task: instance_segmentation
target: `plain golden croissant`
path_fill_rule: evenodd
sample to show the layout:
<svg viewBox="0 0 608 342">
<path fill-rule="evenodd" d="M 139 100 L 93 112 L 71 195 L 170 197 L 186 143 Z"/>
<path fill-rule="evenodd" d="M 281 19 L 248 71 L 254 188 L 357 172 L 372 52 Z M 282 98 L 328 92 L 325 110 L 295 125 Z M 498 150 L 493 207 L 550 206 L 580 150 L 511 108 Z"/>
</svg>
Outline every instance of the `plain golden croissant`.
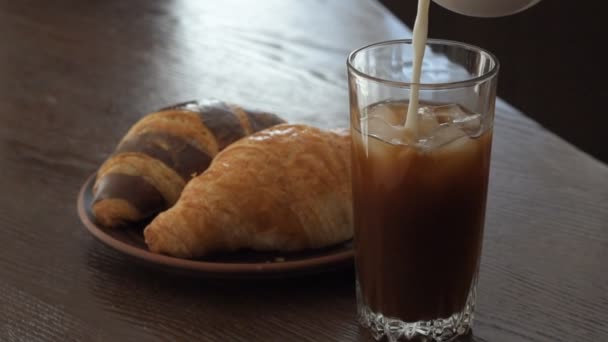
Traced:
<svg viewBox="0 0 608 342">
<path fill-rule="evenodd" d="M 350 135 L 346 132 L 324 131 L 310 126 L 281 124 L 254 134 L 231 145 L 217 156 L 206 171 L 189 182 L 177 203 L 170 209 L 158 215 L 143 232 L 150 251 L 186 258 L 193 258 L 219 251 L 232 251 L 243 248 L 261 251 L 293 251 L 328 246 L 353 238 L 350 173 Z"/>
<path fill-rule="evenodd" d="M 206 169 L 215 155 L 231 143 L 245 136 L 284 121 L 275 115 L 247 110 L 237 106 L 218 101 L 189 102 L 163 109 L 158 112 L 147 115 L 132 126 L 119 144 L 114 153 L 99 169 L 93 191 L 94 197 L 92 209 L 97 221 L 102 225 L 111 227 L 151 217 L 173 205 L 177 200 L 186 183 L 195 175 L 200 173 Z"/>
</svg>

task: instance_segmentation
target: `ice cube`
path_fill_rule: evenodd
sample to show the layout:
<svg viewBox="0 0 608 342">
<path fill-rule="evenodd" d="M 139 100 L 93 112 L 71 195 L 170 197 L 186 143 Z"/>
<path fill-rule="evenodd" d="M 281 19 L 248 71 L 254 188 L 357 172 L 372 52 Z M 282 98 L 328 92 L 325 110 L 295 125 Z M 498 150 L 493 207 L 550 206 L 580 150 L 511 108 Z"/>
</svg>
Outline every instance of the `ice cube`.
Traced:
<svg viewBox="0 0 608 342">
<path fill-rule="evenodd" d="M 419 139 L 423 139 L 428 136 L 432 132 L 439 126 L 439 123 L 435 117 L 434 113 L 431 108 L 425 106 L 420 108 L 418 112 L 418 135 Z"/>
<path fill-rule="evenodd" d="M 476 136 L 479 132 L 481 128 L 481 114 L 472 114 L 469 115 L 453 119 L 453 123 L 459 127 L 470 136 Z"/>
<path fill-rule="evenodd" d="M 468 111 L 460 105 L 454 104 L 447 104 L 449 105 L 425 106 L 423 111 L 419 111 L 422 118 L 432 117 L 435 118 L 439 125 L 447 125 L 452 124 L 458 127 L 470 136 L 476 136 L 480 132 L 482 123 L 482 118 L 480 114 L 475 113 Z M 427 130 L 425 135 L 433 134 L 435 133 Z"/>
<path fill-rule="evenodd" d="M 433 113 L 437 120 L 440 124 L 452 122 L 453 120 L 467 116 L 467 114 L 460 105 L 453 104 L 447 104 L 449 105 L 429 106 L 429 108 Z"/>
<path fill-rule="evenodd" d="M 403 126 L 399 125 L 395 125 L 390 123 L 385 120 L 385 117 L 379 116 L 371 116 L 373 117 L 368 117 L 361 120 L 361 126 L 363 133 L 369 135 L 374 136 L 382 140 L 393 143 L 403 143 L 406 139 L 407 135 Z"/>
<path fill-rule="evenodd" d="M 403 125 L 403 121 L 405 117 L 405 113 L 404 110 L 400 110 L 400 107 L 392 104 L 386 104 L 382 103 L 372 106 L 367 112 L 367 116 L 372 117 L 380 117 L 392 125 Z"/>
<path fill-rule="evenodd" d="M 427 136 L 420 139 L 419 142 L 419 146 L 428 149 L 438 148 L 456 140 L 467 135 L 462 129 L 457 126 L 450 123 L 443 123 L 431 132 Z"/>
</svg>

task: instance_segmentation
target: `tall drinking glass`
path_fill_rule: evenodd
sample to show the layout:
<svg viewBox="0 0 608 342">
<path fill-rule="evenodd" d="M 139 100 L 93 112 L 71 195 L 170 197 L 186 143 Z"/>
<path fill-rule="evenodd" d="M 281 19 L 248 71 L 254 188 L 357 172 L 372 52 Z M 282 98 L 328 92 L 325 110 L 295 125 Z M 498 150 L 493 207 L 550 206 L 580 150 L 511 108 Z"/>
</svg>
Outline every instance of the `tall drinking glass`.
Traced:
<svg viewBox="0 0 608 342">
<path fill-rule="evenodd" d="M 419 84 L 411 84 L 413 49 L 410 40 L 395 40 L 366 46 L 351 53 L 347 60 L 350 98 L 352 145 L 352 179 L 354 211 L 358 314 L 360 323 L 378 340 L 385 337 L 390 341 L 405 340 L 425 340 L 448 341 L 467 332 L 472 324 L 477 276 L 480 262 L 489 171 L 498 66 L 498 60 L 490 53 L 474 46 L 451 41 L 428 40 Z M 413 86 L 419 87 L 420 106 L 411 129 L 405 128 L 408 103 Z"/>
</svg>

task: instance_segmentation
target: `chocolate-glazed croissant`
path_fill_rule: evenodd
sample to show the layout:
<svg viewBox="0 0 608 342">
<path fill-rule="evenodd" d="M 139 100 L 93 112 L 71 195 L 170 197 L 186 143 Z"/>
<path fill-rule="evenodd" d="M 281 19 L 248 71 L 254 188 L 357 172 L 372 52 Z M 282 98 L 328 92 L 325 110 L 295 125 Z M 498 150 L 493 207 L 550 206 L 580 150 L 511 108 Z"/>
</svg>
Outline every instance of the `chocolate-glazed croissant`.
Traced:
<svg viewBox="0 0 608 342">
<path fill-rule="evenodd" d="M 206 169 L 215 155 L 236 140 L 271 126 L 285 122 L 274 114 L 246 110 L 238 106 L 218 101 L 197 102 L 193 101 L 166 108 L 146 116 L 133 125 L 121 141 L 113 154 L 99 169 L 93 190 L 94 198 L 92 209 L 98 223 L 111 227 L 119 226 L 125 223 L 138 221 L 151 217 L 173 205 L 177 200 L 186 183 L 193 177 Z"/>
</svg>

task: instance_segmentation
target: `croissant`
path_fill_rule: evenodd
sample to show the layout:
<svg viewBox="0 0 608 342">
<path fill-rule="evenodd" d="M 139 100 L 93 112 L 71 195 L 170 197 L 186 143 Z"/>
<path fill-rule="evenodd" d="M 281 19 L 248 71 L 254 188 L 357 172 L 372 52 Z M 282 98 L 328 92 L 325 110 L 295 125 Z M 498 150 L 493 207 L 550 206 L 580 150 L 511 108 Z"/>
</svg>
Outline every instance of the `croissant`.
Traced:
<svg viewBox="0 0 608 342">
<path fill-rule="evenodd" d="M 104 226 L 113 227 L 151 217 L 173 205 L 177 200 L 186 183 L 194 176 L 204 171 L 217 153 L 233 142 L 245 136 L 284 121 L 274 114 L 246 110 L 238 106 L 216 101 L 197 102 L 193 101 L 162 109 L 158 112 L 147 115 L 134 124 L 119 144 L 111 157 L 105 161 L 98 171 L 93 190 L 94 197 L 92 211 L 97 221 Z"/>
<path fill-rule="evenodd" d="M 232 251 L 244 248 L 260 251 L 295 251 L 332 245 L 353 238 L 350 172 L 350 137 L 347 132 L 325 131 L 310 126 L 281 124 L 252 135 L 230 146 L 216 157 L 208 169 L 188 183 L 177 203 L 170 209 L 158 215 L 144 230 L 145 240 L 151 251 L 184 258 L 194 258 L 218 251 Z"/>
</svg>

